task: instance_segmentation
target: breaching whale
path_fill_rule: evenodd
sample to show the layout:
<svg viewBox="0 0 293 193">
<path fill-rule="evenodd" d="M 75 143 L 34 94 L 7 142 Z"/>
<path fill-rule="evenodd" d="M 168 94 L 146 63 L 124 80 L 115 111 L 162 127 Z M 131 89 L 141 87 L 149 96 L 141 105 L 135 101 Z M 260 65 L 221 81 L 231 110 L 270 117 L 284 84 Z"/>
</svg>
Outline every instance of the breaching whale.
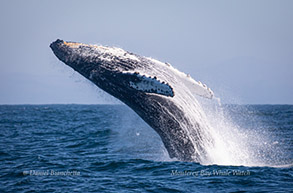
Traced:
<svg viewBox="0 0 293 193">
<path fill-rule="evenodd" d="M 125 51 L 120 48 L 95 45 L 91 45 L 80 43 L 63 41 L 58 39 L 50 45 L 50 46 L 57 58 L 92 82 L 100 88 L 118 99 L 127 105 L 132 109 L 149 125 L 158 133 L 170 157 L 183 161 L 195 161 L 200 162 L 204 159 L 207 148 L 207 144 L 212 144 L 209 134 L 205 129 L 209 125 L 205 125 L 205 116 L 194 94 L 208 98 L 213 98 L 213 93 L 206 85 L 196 81 L 184 73 L 179 71 L 168 63 L 164 63 L 148 57 L 143 57 L 133 53 Z"/>
</svg>

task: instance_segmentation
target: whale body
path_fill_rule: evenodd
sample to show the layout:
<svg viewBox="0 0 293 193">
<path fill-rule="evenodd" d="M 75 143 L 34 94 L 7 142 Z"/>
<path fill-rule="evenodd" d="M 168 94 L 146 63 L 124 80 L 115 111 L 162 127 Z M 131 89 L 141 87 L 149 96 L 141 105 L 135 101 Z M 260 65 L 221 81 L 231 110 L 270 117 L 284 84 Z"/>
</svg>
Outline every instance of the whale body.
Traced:
<svg viewBox="0 0 293 193">
<path fill-rule="evenodd" d="M 205 116 L 194 94 L 208 98 L 213 98 L 213 92 L 204 84 L 177 70 L 168 63 L 164 63 L 151 58 L 143 57 L 133 53 L 125 51 L 120 48 L 63 41 L 58 39 L 50 45 L 50 46 L 57 58 L 92 82 L 100 88 L 118 99 L 127 105 L 132 109 L 149 125 L 157 132 L 169 154 L 170 158 L 176 158 L 182 161 L 194 161 L 201 162 L 205 157 L 207 149 L 206 145 L 213 143 L 206 129 L 209 126 L 204 123 Z"/>
</svg>

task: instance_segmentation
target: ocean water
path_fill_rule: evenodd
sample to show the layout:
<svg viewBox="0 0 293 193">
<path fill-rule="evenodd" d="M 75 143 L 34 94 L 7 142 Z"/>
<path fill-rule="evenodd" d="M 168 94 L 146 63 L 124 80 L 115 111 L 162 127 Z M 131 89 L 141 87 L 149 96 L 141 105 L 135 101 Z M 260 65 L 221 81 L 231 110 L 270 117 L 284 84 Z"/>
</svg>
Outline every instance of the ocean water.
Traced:
<svg viewBox="0 0 293 193">
<path fill-rule="evenodd" d="M 170 159 L 158 135 L 131 110 L 126 105 L 0 105 L 0 192 L 293 192 L 293 186 L 293 105 L 224 105 L 220 110 L 211 108 L 212 116 L 206 111 L 210 124 L 214 128 L 219 147 L 215 148 L 214 162 L 210 163 L 181 162 L 174 159 Z M 219 115 L 214 119 L 214 113 Z"/>
</svg>

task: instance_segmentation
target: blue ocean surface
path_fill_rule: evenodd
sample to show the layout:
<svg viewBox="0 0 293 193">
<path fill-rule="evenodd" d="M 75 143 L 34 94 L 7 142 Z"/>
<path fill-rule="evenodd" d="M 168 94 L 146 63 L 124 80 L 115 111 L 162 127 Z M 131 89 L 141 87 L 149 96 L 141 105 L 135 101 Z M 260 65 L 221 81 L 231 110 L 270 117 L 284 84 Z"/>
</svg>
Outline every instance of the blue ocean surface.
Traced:
<svg viewBox="0 0 293 193">
<path fill-rule="evenodd" d="M 193 162 L 182 162 L 169 158 L 159 136 L 131 110 L 126 105 L 0 105 L 0 192 L 293 192 L 293 152 L 293 105 L 225 105 L 225 111 L 240 128 L 263 131 L 265 135 L 273 138 L 272 143 L 266 147 L 272 150 L 263 152 L 265 158 L 265 164 L 260 166 L 206 165 Z M 262 143 L 260 138 L 256 143 Z M 258 152 L 262 153 L 263 149 Z"/>
</svg>

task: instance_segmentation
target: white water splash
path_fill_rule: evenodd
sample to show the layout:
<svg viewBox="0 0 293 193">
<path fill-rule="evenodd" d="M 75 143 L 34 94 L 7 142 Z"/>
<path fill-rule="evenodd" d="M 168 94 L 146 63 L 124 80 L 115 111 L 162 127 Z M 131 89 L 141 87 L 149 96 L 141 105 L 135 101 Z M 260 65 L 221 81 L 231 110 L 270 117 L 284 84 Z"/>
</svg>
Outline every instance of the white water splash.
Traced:
<svg viewBox="0 0 293 193">
<path fill-rule="evenodd" d="M 205 164 L 230 165 L 257 166 L 264 167 L 262 166 L 275 167 L 285 167 L 288 165 L 286 160 L 283 160 L 285 152 L 283 151 L 281 146 L 278 147 L 277 136 L 267 130 L 265 124 L 256 116 L 256 112 L 250 110 L 244 106 L 235 105 L 223 107 L 223 106 L 216 104 L 209 104 L 211 105 L 204 104 L 204 110 L 207 116 L 208 121 L 210 125 L 211 133 L 214 140 L 214 147 L 210 149 L 210 163 L 202 163 Z M 231 117 L 232 113 L 237 122 Z M 244 120 L 243 116 L 247 117 Z"/>
<path fill-rule="evenodd" d="M 217 105 L 213 108 L 205 106 L 205 111 L 207 115 L 207 120 L 210 126 L 209 128 L 212 139 L 213 137 L 214 145 L 208 150 L 209 154 L 209 161 L 203 164 L 207 165 L 211 164 L 224 165 L 244 165 L 246 166 L 259 165 L 259 162 L 257 165 L 257 160 L 254 160 L 252 151 L 247 146 L 248 135 L 244 133 L 241 133 L 237 126 L 233 124 L 230 120 L 225 117 L 222 106 L 215 104 Z"/>
</svg>

